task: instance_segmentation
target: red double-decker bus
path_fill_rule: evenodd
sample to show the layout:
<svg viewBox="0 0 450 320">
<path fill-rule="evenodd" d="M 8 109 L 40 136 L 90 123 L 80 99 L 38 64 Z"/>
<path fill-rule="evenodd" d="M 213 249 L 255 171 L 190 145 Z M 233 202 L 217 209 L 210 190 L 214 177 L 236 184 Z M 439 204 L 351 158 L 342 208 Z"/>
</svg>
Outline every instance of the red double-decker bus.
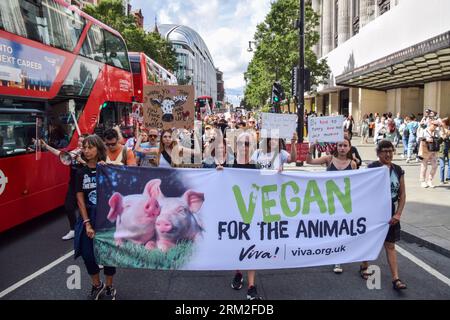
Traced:
<svg viewBox="0 0 450 320">
<path fill-rule="evenodd" d="M 33 139 L 44 138 L 51 146 L 61 149 L 75 149 L 78 138 L 75 122 L 77 122 L 81 133 L 99 132 L 114 125 L 127 126 L 133 124 L 131 119 L 133 90 L 132 77 L 126 45 L 119 33 L 61 0 L 18 0 L 14 1 L 1 1 L 0 8 L 0 232 L 63 205 L 69 177 L 69 169 L 60 163 L 59 159 L 48 152 L 35 151 Z"/>
<path fill-rule="evenodd" d="M 203 115 L 209 115 L 213 113 L 215 108 L 214 105 L 213 98 L 210 96 L 200 96 L 195 99 L 195 107 L 196 119 L 198 120 L 202 120 Z"/>
<path fill-rule="evenodd" d="M 167 70 L 145 54 L 141 52 L 129 52 L 129 56 L 133 77 L 134 90 L 136 102 L 141 103 L 143 102 L 143 89 L 144 85 L 177 85 L 177 80 L 176 76 Z"/>
</svg>

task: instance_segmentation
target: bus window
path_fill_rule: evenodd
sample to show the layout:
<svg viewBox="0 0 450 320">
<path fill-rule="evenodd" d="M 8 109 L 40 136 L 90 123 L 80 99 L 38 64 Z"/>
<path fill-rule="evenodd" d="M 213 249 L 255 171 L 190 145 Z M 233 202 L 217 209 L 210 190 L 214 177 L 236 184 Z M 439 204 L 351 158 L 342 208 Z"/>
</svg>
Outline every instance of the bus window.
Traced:
<svg viewBox="0 0 450 320">
<path fill-rule="evenodd" d="M 16 113 L 10 113 L 6 111 L 0 111 L 0 157 L 11 156 L 28 152 L 34 152 L 34 150 L 30 148 L 33 144 L 33 140 L 36 136 L 36 115 L 34 115 L 30 112 Z"/>
<path fill-rule="evenodd" d="M 81 34 L 85 24 L 85 20 L 74 12 L 52 0 L 43 0 L 39 1 L 33 0 L 14 0 L 12 1 L 0 1 L 0 27 L 5 30 L 14 34 L 32 39 L 54 47 L 69 51 L 73 51 Z"/>
<path fill-rule="evenodd" d="M 75 114 L 75 118 L 78 119 L 84 108 L 85 104 L 85 100 L 81 99 L 69 99 L 59 100 L 52 101 L 52 104 L 47 106 L 46 113 L 48 133 L 46 138 L 49 145 L 56 148 L 63 148 L 68 145 L 73 135 L 76 131 L 76 127 L 71 112 L 72 110 Z"/>
<path fill-rule="evenodd" d="M 102 137 L 104 131 L 118 125 L 123 133 L 124 137 L 132 136 L 134 133 L 133 129 L 132 110 L 132 104 L 128 103 L 114 102 L 106 102 L 102 108 L 100 114 L 99 124 L 95 130 L 95 133 Z"/>
<path fill-rule="evenodd" d="M 109 32 L 104 30 L 105 41 L 106 47 L 106 51 L 107 63 L 113 66 L 129 71 L 130 68 L 127 51 L 125 44 L 123 40 Z"/>
<path fill-rule="evenodd" d="M 131 61 L 131 65 L 132 73 L 135 74 L 140 74 L 141 72 L 141 67 L 140 62 Z"/>
<path fill-rule="evenodd" d="M 95 63 L 84 58 L 78 57 L 72 67 L 60 90 L 58 96 L 76 96 L 87 97 L 89 96 L 100 71 L 100 67 Z"/>
<path fill-rule="evenodd" d="M 157 73 L 154 67 L 151 63 L 151 62 L 147 60 L 146 62 L 147 68 L 147 79 L 152 82 L 155 83 L 159 83 L 159 79 L 158 78 Z"/>
<path fill-rule="evenodd" d="M 84 42 L 80 51 L 80 55 L 84 56 L 91 59 L 104 63 L 106 62 L 106 57 L 104 41 L 104 36 L 102 30 L 97 25 L 92 25 L 88 32 L 88 34 Z"/>
</svg>

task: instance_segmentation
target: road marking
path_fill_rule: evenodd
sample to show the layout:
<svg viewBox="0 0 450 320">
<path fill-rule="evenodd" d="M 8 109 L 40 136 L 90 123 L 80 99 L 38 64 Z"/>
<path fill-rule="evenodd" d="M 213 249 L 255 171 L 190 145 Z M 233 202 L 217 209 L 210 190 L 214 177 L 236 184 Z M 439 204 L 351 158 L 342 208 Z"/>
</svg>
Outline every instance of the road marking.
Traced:
<svg viewBox="0 0 450 320">
<path fill-rule="evenodd" d="M 4 290 L 4 291 L 0 292 L 0 298 L 1 298 L 8 294 L 32 280 L 42 274 L 51 269 L 73 255 L 74 253 L 74 249 L 63 256 L 59 258 L 51 263 L 25 278 Z"/>
<path fill-rule="evenodd" d="M 440 280 L 449 286 L 450 286 L 450 279 L 438 271 L 410 253 L 404 249 L 397 245 L 396 244 L 396 249 L 399 253 L 413 262 L 438 279 Z"/>
</svg>

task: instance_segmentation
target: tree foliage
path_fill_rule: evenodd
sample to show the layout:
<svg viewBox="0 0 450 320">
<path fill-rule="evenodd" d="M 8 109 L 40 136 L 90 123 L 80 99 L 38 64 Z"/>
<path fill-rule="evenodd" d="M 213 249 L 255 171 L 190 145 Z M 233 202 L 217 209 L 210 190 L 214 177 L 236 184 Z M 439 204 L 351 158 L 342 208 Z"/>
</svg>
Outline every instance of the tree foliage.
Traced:
<svg viewBox="0 0 450 320">
<path fill-rule="evenodd" d="M 272 3 L 270 11 L 263 22 L 258 25 L 254 38 L 257 44 L 257 48 L 244 76 L 247 83 L 245 94 L 245 99 L 246 103 L 254 108 L 265 105 L 271 93 L 271 88 L 274 81 L 279 80 L 288 96 L 290 91 L 290 81 L 291 77 L 290 73 L 293 67 L 298 65 L 299 56 L 298 35 L 298 29 L 294 29 L 294 23 L 298 19 L 299 7 L 299 0 L 277 0 Z M 326 60 L 317 61 L 317 57 L 311 47 L 319 41 L 319 33 L 313 29 L 319 25 L 319 15 L 314 12 L 310 4 L 305 4 L 305 67 L 311 70 L 311 84 L 316 85 L 326 80 L 329 75 L 329 69 Z"/>
<path fill-rule="evenodd" d="M 121 0 L 102 0 L 97 6 L 89 5 L 83 10 L 90 15 L 116 30 L 120 33 L 125 40 L 129 51 L 143 52 L 165 68 L 174 71 L 177 67 L 177 63 L 175 51 L 170 43 L 166 40 L 157 32 L 146 32 L 137 26 L 134 15 L 125 15 L 123 5 Z"/>
</svg>

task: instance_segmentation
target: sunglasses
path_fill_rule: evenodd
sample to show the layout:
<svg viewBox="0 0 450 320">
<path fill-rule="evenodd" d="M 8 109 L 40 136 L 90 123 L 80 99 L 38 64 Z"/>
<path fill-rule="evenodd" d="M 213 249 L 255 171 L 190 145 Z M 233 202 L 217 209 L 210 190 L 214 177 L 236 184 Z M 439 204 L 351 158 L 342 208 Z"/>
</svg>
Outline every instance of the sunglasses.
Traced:
<svg viewBox="0 0 450 320">
<path fill-rule="evenodd" d="M 106 147 L 112 147 L 117 145 L 117 142 L 113 143 L 105 143 Z"/>
<path fill-rule="evenodd" d="M 148 135 L 149 138 L 156 138 L 159 136 L 155 135 Z"/>
</svg>

